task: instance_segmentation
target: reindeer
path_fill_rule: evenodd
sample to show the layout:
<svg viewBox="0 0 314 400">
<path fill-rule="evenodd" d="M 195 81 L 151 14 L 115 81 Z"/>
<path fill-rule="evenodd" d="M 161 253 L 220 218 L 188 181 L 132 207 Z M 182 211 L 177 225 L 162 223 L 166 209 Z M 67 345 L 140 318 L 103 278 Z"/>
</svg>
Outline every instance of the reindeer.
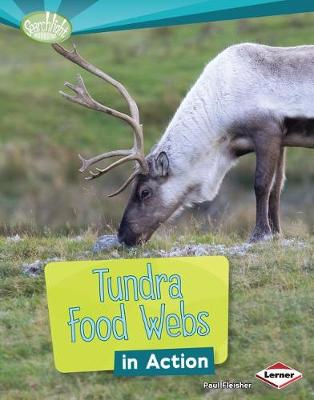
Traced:
<svg viewBox="0 0 314 400">
<path fill-rule="evenodd" d="M 276 47 L 246 43 L 231 46 L 223 51 L 209 63 L 181 103 L 159 142 L 145 158 L 143 143 L 143 128 L 141 124 L 137 104 L 123 85 L 81 57 L 75 47 L 69 52 L 56 43 L 53 48 L 67 59 L 115 87 L 127 102 L 129 115 L 113 109 L 94 100 L 86 89 L 83 79 L 79 75 L 76 86 L 66 82 L 65 86 L 73 90 L 74 95 L 60 92 L 67 100 L 120 119 L 131 127 L 134 135 L 133 149 L 111 151 L 89 159 L 80 156 L 82 163 L 80 171 L 84 172 L 100 161 L 114 157 L 121 158 L 104 168 L 90 170 L 86 180 L 98 178 L 118 166 L 129 161 L 135 161 L 136 168 L 124 184 L 111 197 L 120 193 L 133 181 L 133 189 L 118 231 L 119 242 L 131 246 L 147 241 L 160 225 L 186 207 L 205 201 L 213 201 L 224 177 L 243 155 L 254 152 L 256 156 L 256 166 L 254 187 L 256 198 L 256 224 L 250 242 L 268 239 L 281 233 L 279 213 L 281 192 L 284 184 L 285 166 L 285 148 L 290 146 L 314 148 L 314 46 Z"/>
</svg>

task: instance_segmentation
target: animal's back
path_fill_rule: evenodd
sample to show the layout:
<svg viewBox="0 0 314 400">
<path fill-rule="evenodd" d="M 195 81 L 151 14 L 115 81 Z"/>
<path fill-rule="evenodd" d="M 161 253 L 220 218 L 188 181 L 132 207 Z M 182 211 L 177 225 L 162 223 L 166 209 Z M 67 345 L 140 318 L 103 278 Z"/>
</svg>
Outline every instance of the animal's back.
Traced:
<svg viewBox="0 0 314 400">
<path fill-rule="evenodd" d="M 211 148 L 216 141 L 229 132 L 232 127 L 245 124 L 253 118 L 261 116 L 267 118 L 271 116 L 277 118 L 279 122 L 284 122 L 288 118 L 304 120 L 314 119 L 314 46 L 284 47 L 274 47 L 256 44 L 246 43 L 228 47 L 209 62 L 202 73 L 181 103 L 156 148 L 156 152 L 164 150 L 174 149 L 178 154 L 183 152 L 182 142 L 191 154 L 198 154 L 199 148 Z"/>
<path fill-rule="evenodd" d="M 229 47 L 208 64 L 204 72 L 207 76 L 206 80 L 210 80 L 212 65 L 220 71 L 220 81 L 217 93 L 222 108 L 228 108 L 228 114 L 235 114 L 238 118 L 240 113 L 246 114 L 251 111 L 271 112 L 275 115 L 286 117 L 297 117 L 314 118 L 314 46 L 280 47 L 274 47 L 263 45 L 246 43 Z"/>
</svg>

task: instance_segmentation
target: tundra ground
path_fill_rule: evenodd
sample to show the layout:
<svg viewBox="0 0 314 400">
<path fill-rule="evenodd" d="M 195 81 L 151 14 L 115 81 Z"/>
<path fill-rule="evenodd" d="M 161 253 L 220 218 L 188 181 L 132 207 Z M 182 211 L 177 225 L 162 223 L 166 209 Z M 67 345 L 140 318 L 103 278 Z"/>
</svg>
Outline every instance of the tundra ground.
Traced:
<svg viewBox="0 0 314 400">
<path fill-rule="evenodd" d="M 163 400 L 194 399 L 311 399 L 314 395 L 314 325 L 313 320 L 314 288 L 313 272 L 314 268 L 313 237 L 306 236 L 250 246 L 242 246 L 240 238 L 219 235 L 185 236 L 176 239 L 170 236 L 158 236 L 150 243 L 138 249 L 120 249 L 95 255 L 90 252 L 95 238 L 95 234 L 87 233 L 75 238 L 50 236 L 38 237 L 26 236 L 0 239 L 0 398 L 4 400 L 63 399 L 100 399 L 109 398 L 114 400 L 137 399 Z M 183 255 L 202 254 L 226 254 L 230 261 L 230 300 L 229 357 L 226 363 L 218 367 L 215 376 L 139 378 L 118 378 L 107 372 L 91 373 L 63 374 L 56 371 L 53 365 L 44 278 L 41 268 L 30 275 L 26 273 L 25 264 L 31 264 L 37 260 L 45 262 L 50 259 L 63 259 L 67 260 L 170 255 L 180 255 L 180 248 Z M 256 372 L 277 361 L 281 361 L 303 372 L 304 378 L 281 391 L 273 389 L 255 379 Z M 252 389 L 248 391 L 217 391 L 203 392 L 203 380 L 212 382 L 219 380 L 242 381 L 252 382 Z"/>
</svg>

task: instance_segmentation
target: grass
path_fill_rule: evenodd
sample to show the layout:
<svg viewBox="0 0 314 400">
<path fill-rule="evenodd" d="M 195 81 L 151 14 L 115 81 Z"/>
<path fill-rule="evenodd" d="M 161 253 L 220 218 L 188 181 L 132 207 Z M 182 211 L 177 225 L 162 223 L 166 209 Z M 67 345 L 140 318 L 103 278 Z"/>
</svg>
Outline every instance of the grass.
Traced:
<svg viewBox="0 0 314 400">
<path fill-rule="evenodd" d="M 313 399 L 314 371 L 314 327 L 313 320 L 314 288 L 313 271 L 314 267 L 313 238 L 301 237 L 304 247 L 295 242 L 285 247 L 280 241 L 254 246 L 246 256 L 230 256 L 231 273 L 229 358 L 226 363 L 218 367 L 216 376 L 135 378 L 118 378 L 107 372 L 68 374 L 60 374 L 54 369 L 50 339 L 44 278 L 42 273 L 37 277 L 29 277 L 22 273 L 21 264 L 57 256 L 68 260 L 85 258 L 95 238 L 94 234 L 88 232 L 79 241 L 69 237 L 43 236 L 25 236 L 18 242 L 9 241 L 3 236 L 0 240 L 0 338 L 0 398 L 5 400 L 62 399 L 98 399 L 109 398 L 115 400 L 135 399 L 170 400 L 211 398 L 216 399 Z M 277 391 L 258 381 L 254 377 L 256 372 L 275 361 L 281 361 L 303 372 L 305 378 L 281 391 Z M 253 383 L 251 391 L 215 391 L 205 394 L 201 383 L 206 381 L 228 380 L 242 380 Z M 119 251 L 121 257 L 140 257 L 144 252 L 161 249 L 168 249 L 172 246 L 170 237 L 158 236 L 143 248 Z M 220 235 L 194 236 L 190 234 L 179 238 L 176 244 L 181 245 L 192 242 L 207 243 L 224 243 L 228 246 L 240 241 L 238 237 L 231 238 Z M 110 258 L 111 253 L 103 253 L 95 258 Z"/>
</svg>

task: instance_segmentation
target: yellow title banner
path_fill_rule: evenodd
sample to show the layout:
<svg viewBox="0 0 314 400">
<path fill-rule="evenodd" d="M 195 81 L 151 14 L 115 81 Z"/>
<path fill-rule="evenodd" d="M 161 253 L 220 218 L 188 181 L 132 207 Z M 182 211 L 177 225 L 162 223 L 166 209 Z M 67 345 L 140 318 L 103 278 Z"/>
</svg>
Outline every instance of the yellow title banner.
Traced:
<svg viewBox="0 0 314 400">
<path fill-rule="evenodd" d="M 222 363 L 227 359 L 228 349 L 228 291 L 229 271 L 228 260 L 224 257 L 216 257 L 192 257 L 106 260 L 98 261 L 56 262 L 48 264 L 45 269 L 49 314 L 55 364 L 59 372 L 70 372 L 108 370 L 113 370 L 115 351 L 214 347 L 214 359 L 216 364 Z"/>
</svg>

